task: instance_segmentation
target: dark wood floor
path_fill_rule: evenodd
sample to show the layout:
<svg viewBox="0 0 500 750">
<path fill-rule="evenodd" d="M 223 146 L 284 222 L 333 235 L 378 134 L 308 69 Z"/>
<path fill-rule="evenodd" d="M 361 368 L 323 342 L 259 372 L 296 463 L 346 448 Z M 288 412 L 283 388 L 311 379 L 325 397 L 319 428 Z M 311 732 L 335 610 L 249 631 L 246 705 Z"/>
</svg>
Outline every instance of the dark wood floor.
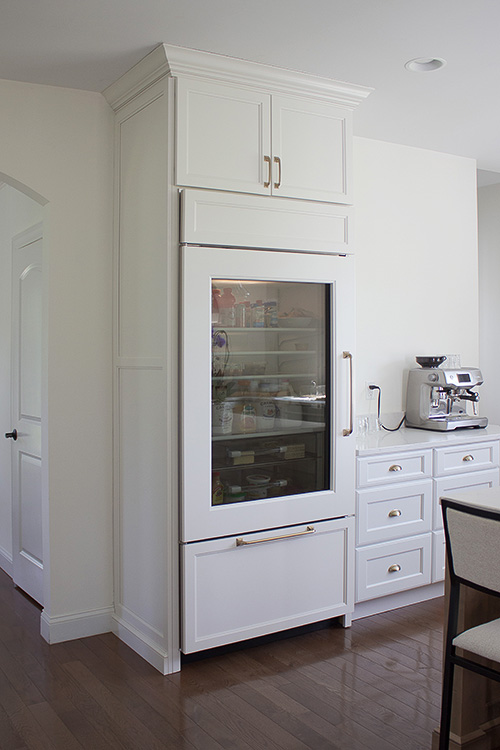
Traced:
<svg viewBox="0 0 500 750">
<path fill-rule="evenodd" d="M 111 634 L 49 646 L 39 636 L 40 610 L 12 585 L 11 580 L 0 570 L 0 750 L 72 750 L 155 749 L 210 750 L 430 750 L 432 729 L 438 725 L 440 697 L 443 600 L 439 599 L 354 622 L 351 629 L 332 627 L 282 640 L 186 664 L 180 673 L 163 677 Z"/>
</svg>

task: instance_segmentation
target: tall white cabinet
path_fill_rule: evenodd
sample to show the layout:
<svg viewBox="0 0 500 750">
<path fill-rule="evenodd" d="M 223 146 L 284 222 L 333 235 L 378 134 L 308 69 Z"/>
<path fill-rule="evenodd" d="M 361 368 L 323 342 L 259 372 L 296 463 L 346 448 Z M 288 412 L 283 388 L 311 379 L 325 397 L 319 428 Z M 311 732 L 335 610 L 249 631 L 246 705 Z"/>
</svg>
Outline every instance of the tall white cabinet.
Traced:
<svg viewBox="0 0 500 750">
<path fill-rule="evenodd" d="M 182 187 L 224 191 L 238 198 L 233 205 L 244 216 L 249 199 L 265 195 L 282 236 L 288 228 L 279 226 L 279 202 L 295 204 L 308 216 L 312 200 L 319 208 L 327 203 L 346 204 L 351 201 L 351 111 L 369 93 L 368 89 L 163 44 L 103 93 L 116 113 L 115 182 L 114 399 L 115 614 L 115 633 L 164 674 L 180 669 L 179 634 L 179 447 L 179 212 Z M 348 208 L 341 204 L 333 210 L 311 212 L 324 217 L 323 238 L 328 238 L 331 226 L 336 226 L 333 242 L 338 251 L 347 246 Z M 225 243 L 223 231 L 214 245 Z"/>
</svg>

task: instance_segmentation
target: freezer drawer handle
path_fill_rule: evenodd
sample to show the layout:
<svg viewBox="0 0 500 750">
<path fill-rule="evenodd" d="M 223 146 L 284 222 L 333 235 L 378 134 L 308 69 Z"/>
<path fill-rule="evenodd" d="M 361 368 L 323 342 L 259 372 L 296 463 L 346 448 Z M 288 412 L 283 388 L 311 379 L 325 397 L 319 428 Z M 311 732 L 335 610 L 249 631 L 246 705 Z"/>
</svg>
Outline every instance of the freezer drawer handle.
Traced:
<svg viewBox="0 0 500 750">
<path fill-rule="evenodd" d="M 470 454 L 466 455 L 465 455 L 462 460 L 466 462 L 474 461 L 474 456 Z"/>
<path fill-rule="evenodd" d="M 350 420 L 348 429 L 343 429 L 342 436 L 350 436 L 353 432 L 353 360 L 352 353 L 345 351 L 343 353 L 343 359 L 349 359 L 349 400 Z"/>
<path fill-rule="evenodd" d="M 307 526 L 306 530 L 300 532 L 272 537 L 263 538 L 247 541 L 242 538 L 236 538 L 236 546 L 244 546 L 287 539 L 292 538 L 298 537 L 315 533 L 316 529 L 312 526 Z"/>
</svg>

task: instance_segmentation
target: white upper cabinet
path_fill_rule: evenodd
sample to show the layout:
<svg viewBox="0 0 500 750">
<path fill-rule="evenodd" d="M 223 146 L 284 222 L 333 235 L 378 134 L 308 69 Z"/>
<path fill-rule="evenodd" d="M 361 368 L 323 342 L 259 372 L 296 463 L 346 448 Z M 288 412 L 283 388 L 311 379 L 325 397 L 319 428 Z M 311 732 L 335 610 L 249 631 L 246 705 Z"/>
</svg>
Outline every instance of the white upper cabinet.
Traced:
<svg viewBox="0 0 500 750">
<path fill-rule="evenodd" d="M 352 133 L 352 112 L 344 108 L 325 102 L 292 97 L 272 96 L 272 157 L 273 171 L 271 188 L 274 195 L 337 203 L 352 203 L 350 184 Z"/>
<path fill-rule="evenodd" d="M 261 64 L 164 45 L 169 73 L 176 79 L 176 117 L 175 178 L 177 186 L 211 189 L 344 204 L 351 203 L 352 112 L 370 92 L 368 88 Z"/>
<path fill-rule="evenodd" d="M 177 83 L 177 132 L 176 155 L 176 180 L 178 185 L 185 186 L 221 189 L 230 191 L 269 194 L 268 167 L 264 159 L 270 155 L 270 96 L 248 89 L 189 78 L 180 78 Z"/>
<path fill-rule="evenodd" d="M 176 180 L 178 185 L 340 203 L 351 203 L 348 177 L 350 169 L 352 132 L 352 113 L 347 109 L 333 104 L 304 97 L 271 95 L 248 88 L 191 78 L 179 78 L 177 85 L 177 121 Z"/>
</svg>

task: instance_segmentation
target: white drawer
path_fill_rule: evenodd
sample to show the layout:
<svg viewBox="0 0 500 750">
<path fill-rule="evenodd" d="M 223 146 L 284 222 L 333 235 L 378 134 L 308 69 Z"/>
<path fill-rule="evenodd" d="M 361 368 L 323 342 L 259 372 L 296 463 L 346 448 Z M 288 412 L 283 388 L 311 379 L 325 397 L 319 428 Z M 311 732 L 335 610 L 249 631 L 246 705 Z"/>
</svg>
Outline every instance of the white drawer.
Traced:
<svg viewBox="0 0 500 750">
<path fill-rule="evenodd" d="M 473 471 L 487 469 L 498 466 L 499 462 L 499 441 L 491 441 L 472 444 L 467 444 L 460 446 L 451 446 L 434 449 L 435 470 L 434 473 L 437 476 L 447 476 L 459 473 L 467 473 Z"/>
<path fill-rule="evenodd" d="M 182 651 L 188 653 L 235 642 L 338 616 L 352 612 L 354 603 L 354 517 L 309 524 L 316 530 L 309 534 L 307 524 L 242 535 L 243 545 L 237 543 L 237 536 L 181 545 L 183 606 L 182 619 Z"/>
<path fill-rule="evenodd" d="M 445 576 L 446 558 L 446 551 L 444 530 L 432 532 L 432 545 L 433 549 L 432 554 L 432 583 L 444 580 Z"/>
<path fill-rule="evenodd" d="M 431 476 L 432 470 L 432 449 L 422 451 L 398 453 L 359 457 L 357 463 L 357 484 L 359 488 L 401 481 L 407 479 L 418 479 Z"/>
<path fill-rule="evenodd" d="M 357 491 L 357 545 L 371 544 L 426 532 L 432 529 L 432 496 L 433 487 L 431 478 L 419 481 L 405 483 Z"/>
<path fill-rule="evenodd" d="M 430 532 L 418 536 L 357 549 L 356 554 L 356 601 L 368 600 L 412 588 L 429 584 L 431 580 L 432 536 Z"/>
<path fill-rule="evenodd" d="M 451 477 L 441 478 L 434 480 L 435 489 L 434 496 L 434 510 L 433 529 L 439 529 L 443 527 L 442 513 L 439 498 L 449 493 L 462 490 L 481 489 L 495 487 L 499 485 L 499 469 L 495 468 L 489 470 L 469 473 Z"/>
</svg>

